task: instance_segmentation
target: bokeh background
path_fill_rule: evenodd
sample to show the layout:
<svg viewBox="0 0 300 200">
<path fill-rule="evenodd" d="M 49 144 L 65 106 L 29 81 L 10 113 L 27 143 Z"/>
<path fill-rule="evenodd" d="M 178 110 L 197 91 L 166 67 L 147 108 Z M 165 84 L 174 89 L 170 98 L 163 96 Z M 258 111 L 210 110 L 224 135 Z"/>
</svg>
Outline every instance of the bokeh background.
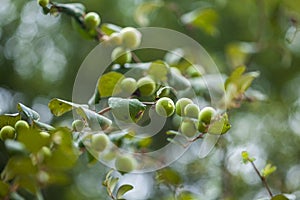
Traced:
<svg viewBox="0 0 300 200">
<path fill-rule="evenodd" d="M 258 70 L 261 74 L 252 87 L 257 90 L 264 101 L 244 104 L 240 108 L 229 111 L 232 127 L 229 133 L 221 139 L 219 145 L 204 159 L 197 158 L 197 147 L 193 147 L 182 158 L 171 166 L 179 171 L 186 183 L 183 188 L 194 193 L 197 199 L 239 199 L 243 200 L 258 199 L 268 195 L 250 165 L 242 165 L 240 153 L 245 150 L 255 157 L 257 166 L 260 170 L 267 162 L 277 166 L 277 171 L 269 177 L 268 181 L 274 194 L 282 192 L 295 195 L 300 200 L 300 46 L 300 2 L 293 0 L 172 0 L 145 1 L 141 0 L 77 0 L 85 5 L 88 11 L 99 12 L 103 22 L 116 24 L 123 27 L 128 26 L 140 27 L 145 26 L 165 27 L 185 33 L 197 41 L 207 50 L 219 67 L 220 72 L 228 75 L 237 65 L 246 64 L 249 71 Z M 97 44 L 98 42 L 85 40 L 73 29 L 68 16 L 44 16 L 36 1 L 14 0 L 0 0 L 0 114 L 16 112 L 16 103 L 21 102 L 38 111 L 41 115 L 41 121 L 48 123 L 59 123 L 59 120 L 53 117 L 47 107 L 49 100 L 54 97 L 71 100 L 73 83 L 78 69 L 86 56 Z M 48 187 L 44 192 L 46 199 L 106 199 L 105 190 L 101 184 L 104 173 L 108 170 L 100 163 L 87 168 L 83 157 L 71 172 L 72 180 L 69 185 Z M 137 187 L 126 195 L 130 199 L 172 199 L 172 195 L 167 188 L 157 186 L 151 173 L 143 175 L 126 175 L 121 181 L 130 182 Z M 75 2 L 67 0 L 59 2 Z M 4 164 L 1 160 L 1 170 Z"/>
</svg>

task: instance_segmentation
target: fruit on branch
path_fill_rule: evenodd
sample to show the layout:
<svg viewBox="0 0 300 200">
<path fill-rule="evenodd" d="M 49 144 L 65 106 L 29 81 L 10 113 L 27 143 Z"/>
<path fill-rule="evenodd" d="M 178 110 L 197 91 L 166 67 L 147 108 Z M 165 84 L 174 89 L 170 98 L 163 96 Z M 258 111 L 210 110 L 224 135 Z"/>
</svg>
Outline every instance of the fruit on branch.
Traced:
<svg viewBox="0 0 300 200">
<path fill-rule="evenodd" d="M 197 119 L 199 115 L 200 110 L 198 106 L 195 104 L 189 104 L 185 106 L 184 111 L 184 116 L 186 117 L 193 118 Z"/>
<path fill-rule="evenodd" d="M 200 122 L 204 122 L 205 124 L 209 124 L 214 116 L 215 116 L 216 112 L 217 111 L 213 108 L 208 106 L 208 107 L 203 108 L 200 112 L 199 114 L 199 118 L 198 118 Z"/>
<path fill-rule="evenodd" d="M 155 92 L 156 88 L 156 84 L 154 80 L 152 78 L 148 77 L 143 77 L 139 79 L 137 83 L 137 86 L 139 90 L 141 95 L 144 96 L 149 96 L 153 94 Z"/>
<path fill-rule="evenodd" d="M 136 48 L 140 45 L 141 41 L 141 37 L 142 37 L 141 33 L 136 29 L 132 27 L 125 27 L 127 28 L 123 28 L 120 33 L 122 38 L 123 44 L 124 47 L 132 49 Z"/>
<path fill-rule="evenodd" d="M 93 29 L 97 28 L 100 24 L 101 20 L 99 15 L 97 13 L 93 12 L 91 12 L 87 13 L 84 17 L 84 23 L 87 29 Z"/>
<path fill-rule="evenodd" d="M 2 128 L 0 132 L 0 136 L 1 140 L 5 141 L 7 139 L 14 139 L 16 135 L 15 129 L 11 126 L 8 125 L 3 127 Z"/>
<path fill-rule="evenodd" d="M 183 134 L 188 137 L 193 137 L 197 132 L 197 128 L 195 122 L 191 120 L 186 120 L 182 122 L 181 125 L 180 129 L 182 133 Z"/>
<path fill-rule="evenodd" d="M 74 120 L 72 123 L 72 129 L 75 131 L 79 132 L 83 130 L 84 126 L 84 122 L 81 120 Z"/>
<path fill-rule="evenodd" d="M 156 109 L 157 114 L 164 117 L 168 117 L 172 115 L 173 114 L 175 110 L 175 106 L 173 100 L 167 97 L 163 97 L 159 99 L 156 103 L 155 109 Z"/>
<path fill-rule="evenodd" d="M 131 62 L 132 58 L 132 56 L 130 51 L 125 49 L 122 47 L 117 47 L 112 51 L 111 58 L 113 62 L 118 64 L 123 65 L 126 63 L 127 63 Z"/>
<path fill-rule="evenodd" d="M 124 93 L 131 95 L 137 88 L 137 83 L 135 79 L 133 78 L 128 77 L 128 78 L 123 79 L 120 84 L 121 84 L 121 88 Z"/>
<path fill-rule="evenodd" d="M 130 172 L 136 169 L 137 165 L 135 158 L 131 157 L 133 156 L 127 155 L 121 155 L 117 157 L 115 161 L 115 166 L 118 171 L 123 172 Z"/>
<path fill-rule="evenodd" d="M 38 0 L 38 4 L 42 7 L 46 7 L 49 3 L 49 0 Z"/>
<path fill-rule="evenodd" d="M 91 145 L 92 149 L 97 150 L 95 151 L 101 152 L 105 150 L 109 144 L 109 140 L 110 141 L 107 135 L 103 133 L 99 133 L 92 135 L 91 140 Z"/>
<path fill-rule="evenodd" d="M 15 125 L 15 129 L 17 133 L 26 131 L 30 129 L 29 125 L 26 121 L 22 120 L 18 120 L 20 121 L 17 121 Z"/>
<path fill-rule="evenodd" d="M 176 103 L 175 108 L 176 106 L 176 111 L 177 115 L 181 116 L 184 115 L 184 111 L 185 107 L 189 104 L 193 104 L 193 101 L 191 99 L 187 98 L 180 98 Z"/>
</svg>

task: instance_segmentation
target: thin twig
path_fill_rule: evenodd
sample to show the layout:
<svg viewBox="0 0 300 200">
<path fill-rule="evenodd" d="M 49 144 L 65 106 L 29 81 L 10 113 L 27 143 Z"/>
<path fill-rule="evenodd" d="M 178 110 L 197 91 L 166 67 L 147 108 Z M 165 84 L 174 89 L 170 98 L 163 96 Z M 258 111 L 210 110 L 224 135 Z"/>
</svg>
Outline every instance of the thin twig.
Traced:
<svg viewBox="0 0 300 200">
<path fill-rule="evenodd" d="M 142 62 L 138 56 L 133 52 L 131 52 L 132 56 L 133 59 L 135 63 L 141 63 Z"/>
<path fill-rule="evenodd" d="M 269 194 L 272 199 L 273 195 L 270 188 L 269 187 L 266 181 L 265 177 L 262 176 L 252 160 L 249 160 L 252 166 L 257 174 L 260 178 L 262 182 Z"/>
<path fill-rule="evenodd" d="M 102 115 L 107 112 L 111 110 L 111 107 L 107 107 L 103 109 L 98 112 L 98 114 Z"/>
</svg>

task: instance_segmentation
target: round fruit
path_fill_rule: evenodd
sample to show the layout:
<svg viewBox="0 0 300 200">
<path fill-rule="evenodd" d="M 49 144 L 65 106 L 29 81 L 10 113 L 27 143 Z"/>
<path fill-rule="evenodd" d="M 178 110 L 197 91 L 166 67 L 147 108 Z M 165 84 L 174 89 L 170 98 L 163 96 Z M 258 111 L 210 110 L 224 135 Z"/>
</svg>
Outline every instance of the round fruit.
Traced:
<svg viewBox="0 0 300 200">
<path fill-rule="evenodd" d="M 202 109 L 199 114 L 199 121 L 201 122 L 205 122 L 203 123 L 208 124 L 210 123 L 212 118 L 215 116 L 216 112 L 216 110 L 214 108 L 210 107 L 206 107 Z"/>
<path fill-rule="evenodd" d="M 30 129 L 29 125 L 26 121 L 22 120 L 18 120 L 20 121 L 17 121 L 15 125 L 15 129 L 17 133 L 26 131 Z"/>
<path fill-rule="evenodd" d="M 197 132 L 197 128 L 195 122 L 194 122 L 190 120 L 186 120 L 188 121 L 183 121 L 180 128 L 181 128 L 181 130 L 182 134 L 186 135 L 188 137 L 193 137 Z"/>
<path fill-rule="evenodd" d="M 122 43 L 122 38 L 120 33 L 115 33 L 117 32 L 113 33 L 109 36 L 109 40 L 108 40 L 111 45 L 121 45 Z"/>
<path fill-rule="evenodd" d="M 84 126 L 84 122 L 81 120 L 74 120 L 72 124 L 72 129 L 75 131 L 79 132 L 83 130 Z"/>
<path fill-rule="evenodd" d="M 157 114 L 164 117 L 168 117 L 172 115 L 173 114 L 175 110 L 175 106 L 173 101 L 171 101 L 173 100 L 167 97 L 163 97 L 161 98 L 157 101 L 157 102 L 155 107 Z"/>
<path fill-rule="evenodd" d="M 131 52 L 121 47 L 119 47 L 115 48 L 112 52 L 111 57 L 112 61 L 118 64 L 123 65 L 126 63 L 132 62 L 131 61 L 132 57 Z"/>
<path fill-rule="evenodd" d="M 133 78 L 126 78 L 122 80 L 121 83 L 121 87 L 122 91 L 126 93 L 127 94 L 132 94 L 137 88 L 137 83 L 135 79 Z"/>
<path fill-rule="evenodd" d="M 126 156 L 118 156 L 115 161 L 115 166 L 118 171 L 123 172 L 130 172 L 134 170 L 135 168 L 136 170 L 136 165 L 137 165 L 136 161 L 133 157 L 129 155 L 124 155 Z"/>
<path fill-rule="evenodd" d="M 39 133 L 40 135 L 40 139 L 41 139 L 40 143 L 44 145 L 42 146 L 47 146 L 50 142 L 50 134 L 46 132 L 43 131 Z"/>
<path fill-rule="evenodd" d="M 99 26 L 101 21 L 101 20 L 98 14 L 94 12 L 91 12 L 87 13 L 84 17 L 84 22 L 85 26 L 89 29 L 93 29 Z"/>
<path fill-rule="evenodd" d="M 7 126 L 2 127 L 1 131 L 0 132 L 0 137 L 3 141 L 7 139 L 14 139 L 16 135 L 15 129 L 12 127 L 7 125 Z"/>
<path fill-rule="evenodd" d="M 180 98 L 176 103 L 175 108 L 176 106 L 176 113 L 180 116 L 184 115 L 184 111 L 185 107 L 189 104 L 193 104 L 193 101 L 191 99 L 185 98 Z"/>
<path fill-rule="evenodd" d="M 193 118 L 197 119 L 199 115 L 200 110 L 198 106 L 195 104 L 189 104 L 185 106 L 184 111 L 184 116 L 186 117 Z"/>
<path fill-rule="evenodd" d="M 44 146 L 40 149 L 40 150 L 38 155 L 42 157 L 43 160 L 48 159 L 52 156 L 52 152 L 51 151 L 48 147 Z"/>
<path fill-rule="evenodd" d="M 132 49 L 136 48 L 140 45 L 141 41 L 141 36 L 142 36 L 140 32 L 136 29 L 131 27 L 125 27 L 127 28 L 123 28 L 120 33 L 121 33 L 123 44 L 126 48 L 128 48 Z"/>
<path fill-rule="evenodd" d="M 91 142 L 91 147 L 95 150 L 101 152 L 105 150 L 109 144 L 109 140 L 110 141 L 107 135 L 103 133 L 100 133 L 92 135 Z"/>
<path fill-rule="evenodd" d="M 46 7 L 49 3 L 49 0 L 38 0 L 38 4 L 42 7 Z"/>
<path fill-rule="evenodd" d="M 138 80 L 137 85 L 139 89 L 141 95 L 143 96 L 147 96 L 151 95 L 155 92 L 156 88 L 156 84 L 154 80 L 152 78 L 148 77 L 143 77 Z"/>
</svg>

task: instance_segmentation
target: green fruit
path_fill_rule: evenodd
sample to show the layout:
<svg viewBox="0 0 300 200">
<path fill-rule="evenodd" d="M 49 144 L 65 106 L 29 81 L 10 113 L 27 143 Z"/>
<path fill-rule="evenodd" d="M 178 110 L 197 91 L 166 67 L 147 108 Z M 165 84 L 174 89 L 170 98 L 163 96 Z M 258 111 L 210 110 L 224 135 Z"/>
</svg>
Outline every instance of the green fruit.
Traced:
<svg viewBox="0 0 300 200">
<path fill-rule="evenodd" d="M 200 121 L 198 121 L 198 131 L 202 133 L 206 133 L 207 131 L 207 125 Z"/>
<path fill-rule="evenodd" d="M 45 146 L 49 145 L 50 141 L 51 138 L 49 133 L 42 131 L 43 132 L 39 132 L 41 141 L 40 140 L 40 144 L 44 144 L 42 145 Z"/>
<path fill-rule="evenodd" d="M 121 33 L 122 41 L 123 41 L 123 45 L 127 48 L 133 49 L 138 47 L 140 45 L 141 41 L 141 36 L 142 36 L 140 32 L 136 29 L 131 27 L 125 27 L 127 28 L 123 28 L 120 33 Z"/>
<path fill-rule="evenodd" d="M 38 0 L 38 4 L 42 7 L 46 7 L 49 3 L 49 0 Z"/>
<path fill-rule="evenodd" d="M 184 116 L 186 117 L 193 118 L 197 119 L 199 115 L 200 110 L 198 106 L 195 104 L 189 104 L 185 106 L 184 111 Z"/>
<path fill-rule="evenodd" d="M 72 124 L 72 129 L 75 131 L 79 132 L 83 130 L 84 126 L 84 122 L 81 120 L 74 120 Z"/>
<path fill-rule="evenodd" d="M 186 120 L 188 121 L 183 121 L 180 128 L 182 133 L 183 134 L 188 137 L 192 137 L 195 136 L 196 132 L 197 134 L 197 128 L 195 122 L 194 122 L 191 120 Z"/>
<path fill-rule="evenodd" d="M 107 135 L 103 133 L 100 133 L 92 135 L 91 142 L 91 147 L 95 150 L 101 152 L 105 150 L 109 144 L 109 140 L 110 141 Z"/>
<path fill-rule="evenodd" d="M 129 94 L 131 95 L 137 88 L 137 83 L 135 79 L 133 78 L 126 78 L 122 80 L 120 84 L 121 84 L 121 88 L 124 93 Z"/>
<path fill-rule="evenodd" d="M 191 99 L 185 98 L 180 98 L 176 103 L 175 108 L 176 106 L 176 111 L 177 115 L 181 116 L 184 115 L 184 111 L 185 107 L 189 104 L 193 104 L 193 101 Z"/>
<path fill-rule="evenodd" d="M 186 73 L 191 77 L 200 77 L 201 75 L 201 74 L 198 69 L 194 66 L 191 66 L 186 69 Z"/>
<path fill-rule="evenodd" d="M 136 169 L 136 165 L 137 165 L 136 161 L 133 157 L 129 155 L 124 155 L 126 156 L 118 156 L 115 161 L 115 166 L 118 171 L 123 172 L 130 172 Z"/>
<path fill-rule="evenodd" d="M 22 120 L 18 120 L 20 121 L 17 121 L 15 125 L 15 129 L 17 133 L 22 132 L 24 132 L 30 129 L 29 125 L 26 121 Z"/>
<path fill-rule="evenodd" d="M 1 131 L 0 132 L 0 136 L 1 140 L 5 141 L 7 139 L 14 139 L 16 135 L 15 129 L 12 127 L 7 125 L 7 126 L 2 127 Z"/>
<path fill-rule="evenodd" d="M 167 97 L 163 97 L 159 99 L 156 103 L 155 109 L 156 109 L 157 114 L 164 117 L 168 117 L 172 115 L 173 114 L 175 110 L 175 106 L 173 101 L 171 101 L 173 100 Z"/>
<path fill-rule="evenodd" d="M 118 64 L 123 65 L 126 63 L 127 63 L 131 62 L 132 58 L 131 52 L 128 50 L 127 50 L 122 47 L 118 47 L 116 48 L 112 51 L 111 58 L 113 62 Z"/>
<path fill-rule="evenodd" d="M 216 112 L 216 110 L 214 108 L 210 107 L 206 107 L 202 109 L 199 114 L 199 121 L 201 122 L 205 122 L 203 123 L 208 124 L 210 123 L 212 118 L 215 116 Z"/>
<path fill-rule="evenodd" d="M 44 146 L 43 146 L 38 153 L 38 157 L 39 156 L 41 160 L 45 160 L 50 158 L 52 156 L 52 152 L 51 151 L 48 147 Z"/>
<path fill-rule="evenodd" d="M 84 22 L 85 26 L 89 29 L 94 29 L 100 25 L 101 20 L 98 14 L 94 12 L 91 12 L 87 13 L 84 17 Z"/>
<path fill-rule="evenodd" d="M 120 33 L 115 33 L 117 32 L 113 33 L 109 36 L 108 42 L 112 45 L 121 45 L 122 43 L 122 38 Z"/>
<path fill-rule="evenodd" d="M 138 80 L 137 85 L 139 89 L 141 95 L 144 96 L 149 96 L 153 94 L 155 92 L 156 88 L 156 84 L 154 80 L 152 78 L 148 77 L 143 77 Z"/>
</svg>

